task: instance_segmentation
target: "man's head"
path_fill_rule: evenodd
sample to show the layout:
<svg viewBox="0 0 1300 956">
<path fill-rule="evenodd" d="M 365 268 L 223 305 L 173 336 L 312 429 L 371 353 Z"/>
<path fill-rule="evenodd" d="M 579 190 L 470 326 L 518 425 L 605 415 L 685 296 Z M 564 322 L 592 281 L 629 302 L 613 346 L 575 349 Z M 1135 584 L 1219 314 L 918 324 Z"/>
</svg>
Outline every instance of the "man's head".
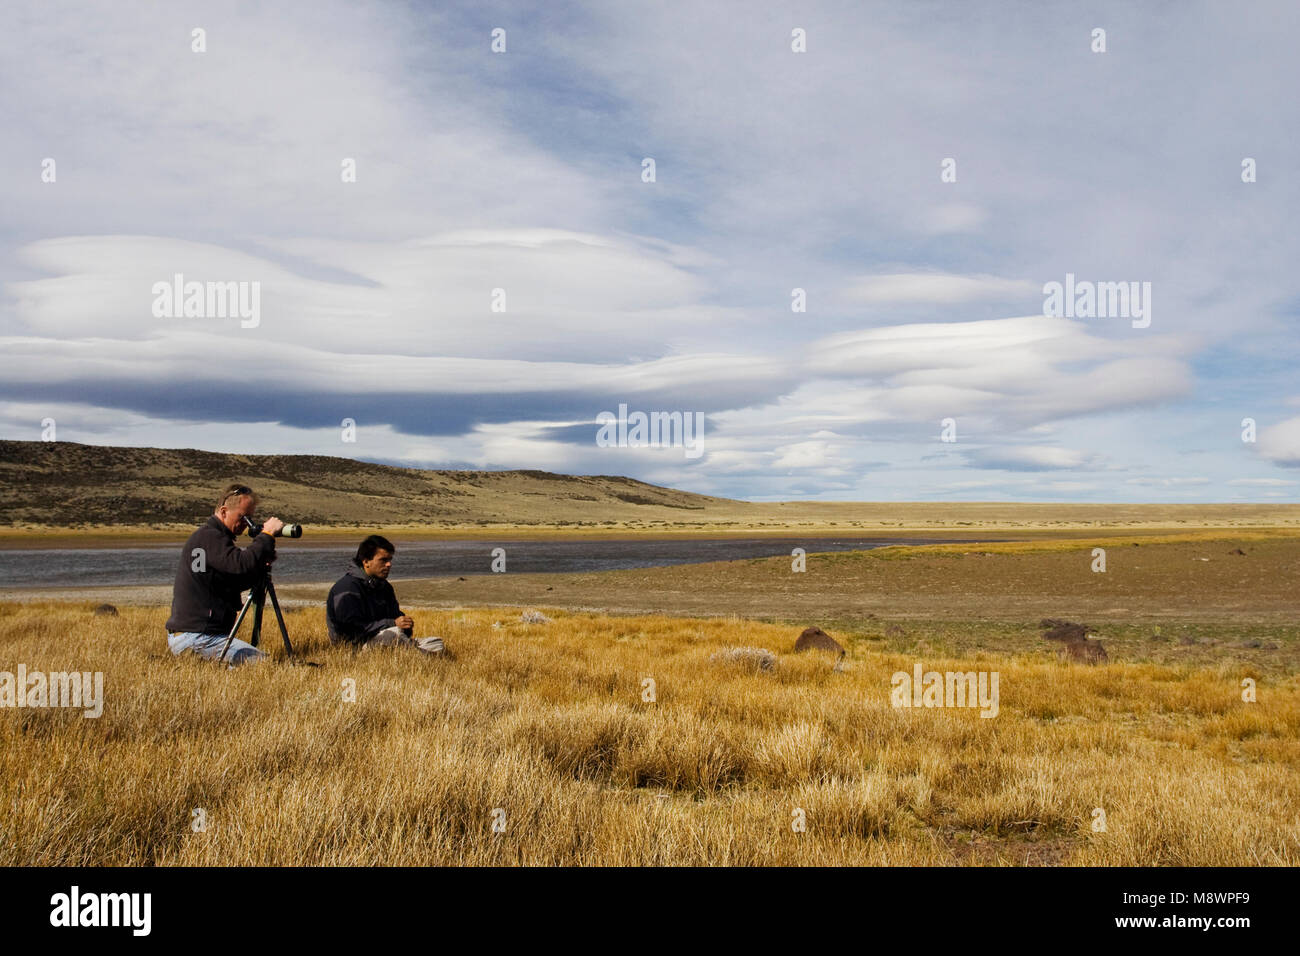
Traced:
<svg viewBox="0 0 1300 956">
<path fill-rule="evenodd" d="M 243 527 L 245 517 L 253 517 L 257 504 L 257 495 L 247 486 L 240 484 L 230 484 L 221 494 L 214 514 L 232 534 L 238 534 Z"/>
<path fill-rule="evenodd" d="M 389 540 L 379 535 L 370 535 L 361 542 L 353 559 L 354 563 L 363 569 L 368 576 L 387 579 L 390 572 L 395 547 Z"/>
</svg>

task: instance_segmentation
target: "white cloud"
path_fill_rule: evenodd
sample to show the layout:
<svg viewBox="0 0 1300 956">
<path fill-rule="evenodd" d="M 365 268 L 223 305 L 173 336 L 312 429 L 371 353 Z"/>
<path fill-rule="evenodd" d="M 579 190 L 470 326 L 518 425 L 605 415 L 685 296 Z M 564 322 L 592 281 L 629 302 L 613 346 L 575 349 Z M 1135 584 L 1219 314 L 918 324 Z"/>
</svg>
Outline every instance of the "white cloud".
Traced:
<svg viewBox="0 0 1300 956">
<path fill-rule="evenodd" d="M 1041 285 L 1025 280 L 1003 278 L 986 275 L 957 275 L 934 273 L 901 273 L 856 278 L 845 292 L 845 299 L 866 303 L 927 303 L 948 305 L 986 298 L 1019 298 L 1032 297 L 1040 293 Z"/>
<path fill-rule="evenodd" d="M 1016 471 L 1032 471 L 1062 469 L 1090 469 L 1099 467 L 1098 456 L 1077 450 L 1045 445 L 1021 445 L 978 448 L 967 451 L 966 456 L 975 467 Z"/>
<path fill-rule="evenodd" d="M 1300 467 L 1300 417 L 1294 417 L 1258 430 L 1256 443 L 1259 454 L 1279 465 L 1286 467 Z"/>
<path fill-rule="evenodd" d="M 787 469 L 826 468 L 830 462 L 833 446 L 824 441 L 808 441 L 778 447 L 776 451 L 778 456 L 772 465 L 776 469 Z"/>
<path fill-rule="evenodd" d="M 926 230 L 936 234 L 970 232 L 976 231 L 987 222 L 987 212 L 978 206 L 968 203 L 950 203 L 931 208 L 922 213 L 921 220 Z"/>
<path fill-rule="evenodd" d="M 808 364 L 819 373 L 841 375 L 898 375 L 912 370 L 943 369 L 946 375 L 964 372 L 979 380 L 1009 380 L 1018 375 L 1039 377 L 1054 362 L 1093 360 L 1123 354 L 1125 346 L 1089 334 L 1082 322 L 1041 315 L 987 320 L 919 323 L 858 330 L 829 336 L 810 342 Z"/>
<path fill-rule="evenodd" d="M 556 230 L 501 231 L 495 233 L 451 234 L 403 242 L 265 241 L 264 246 L 292 253 L 307 267 L 347 270 L 348 279 L 308 278 L 267 257 L 211 244 L 144 236 L 70 237 L 33 243 L 20 251 L 23 260 L 51 277 L 11 283 L 15 318 L 35 335 L 71 339 L 107 334 L 119 340 L 168 337 L 178 332 L 234 330 L 236 320 L 159 319 L 153 315 L 154 285 L 181 273 L 186 280 L 259 282 L 262 324 L 245 336 L 251 347 L 306 342 L 332 352 L 383 351 L 393 354 L 526 355 L 583 353 L 622 359 L 636 350 L 664 351 L 664 335 L 722 314 L 692 306 L 702 290 L 698 279 L 653 251 L 624 241 Z M 503 289 L 506 312 L 491 311 L 494 289 Z"/>
<path fill-rule="evenodd" d="M 1206 485 L 1211 483 L 1211 479 L 1203 476 L 1189 477 L 1160 477 L 1145 476 L 1126 479 L 1125 484 L 1153 487 L 1174 487 Z"/>
<path fill-rule="evenodd" d="M 884 18 L 845 8 L 806 9 L 811 53 L 796 57 L 770 16 L 739 18 L 726 6 L 577 4 L 559 29 L 549 17 L 518 19 L 507 58 L 467 40 L 483 17 L 473 4 L 389 5 L 363 18 L 334 0 L 221 10 L 176 4 L 91 6 L 50 0 L 0 31 L 0 115 L 6 119 L 0 162 L 0 343 L 8 363 L 0 387 L 15 435 L 28 436 L 35 410 L 57 408 L 61 434 L 101 434 L 115 442 L 292 451 L 335 440 L 310 414 L 370 394 L 362 454 L 653 473 L 666 483 L 714 482 L 731 494 L 795 488 L 786 471 L 806 472 L 808 494 L 941 494 L 972 446 L 1017 468 L 1117 470 L 1146 475 L 1234 475 L 1232 457 L 1206 454 L 1210 403 L 1228 386 L 1246 409 L 1271 407 L 1292 388 L 1297 241 L 1289 221 L 1299 181 L 1273 178 L 1258 197 L 1204 142 L 1251 142 L 1260 155 L 1285 154 L 1300 108 L 1277 74 L 1297 42 L 1294 17 L 1242 17 L 1225 6 L 1171 19 L 1126 6 L 1114 28 L 1148 38 L 1142 57 L 1117 60 L 1123 82 L 1096 84 L 1098 61 L 1051 9 L 995 5 L 938 19 L 911 8 Z M 623 399 L 710 412 L 706 458 L 676 471 L 662 455 L 604 455 L 542 429 Z M 189 320 L 159 323 L 147 311 L 152 283 L 172 274 L 263 281 L 264 319 L 256 331 Z M 1002 312 L 1040 310 L 1042 283 L 1068 272 L 1090 279 L 1152 279 L 1158 308 L 1151 329 Z M 1257 452 L 1280 465 L 1300 465 L 1298 425 L 1262 429 Z M 1062 488 L 1005 475 L 988 494 L 1063 496 Z M 971 50 L 974 23 L 1020 51 L 991 59 Z M 1160 137 L 1079 136 L 1079 130 L 1108 130 L 1120 114 Z M 1211 77 L 1186 55 L 1213 37 L 1216 69 Z M 958 418 L 959 450 L 937 443 L 938 419 Z M 58 157 L 58 185 L 39 183 L 35 157 Z M 188 33 L 202 13 L 210 52 L 191 54 Z M 277 407 L 231 407 L 236 396 L 274 392 Z M 791 317 L 788 290 L 808 289 L 810 313 Z M 658 157 L 658 182 L 639 182 L 641 156 Z M 956 156 L 959 182 L 940 182 L 939 160 Z M 506 289 L 509 312 L 488 312 L 491 289 Z M 340 182 L 341 158 L 358 159 L 358 182 Z M 1205 162 L 1168 165 L 1180 153 Z"/>
<path fill-rule="evenodd" d="M 1098 489 L 1098 485 L 1090 482 L 1068 481 L 1053 481 L 1043 483 L 1041 487 L 1050 492 L 1063 494 L 1070 493 L 1090 492 Z"/>
</svg>

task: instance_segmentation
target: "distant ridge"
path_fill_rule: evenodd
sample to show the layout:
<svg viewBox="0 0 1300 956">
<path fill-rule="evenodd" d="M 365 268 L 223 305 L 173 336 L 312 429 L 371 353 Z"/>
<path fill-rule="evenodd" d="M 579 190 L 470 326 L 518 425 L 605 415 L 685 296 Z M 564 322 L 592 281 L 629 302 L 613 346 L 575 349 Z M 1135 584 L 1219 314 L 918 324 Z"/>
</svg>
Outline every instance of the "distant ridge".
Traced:
<svg viewBox="0 0 1300 956">
<path fill-rule="evenodd" d="M 99 446 L 74 443 L 0 440 L 0 534 L 37 541 L 62 531 L 103 543 L 103 528 L 131 533 L 173 531 L 193 526 L 210 513 L 217 490 L 233 481 L 249 483 L 263 496 L 260 512 L 322 528 L 465 530 L 613 533 L 644 532 L 807 535 L 935 533 L 968 539 L 996 531 L 1061 533 L 1073 529 L 1091 536 L 1105 529 L 1192 532 L 1213 528 L 1300 529 L 1300 504 L 1282 502 L 1202 503 L 1049 503 L 933 501 L 744 501 L 685 492 L 618 476 L 573 476 L 534 470 L 492 471 L 420 470 L 337 457 L 306 455 L 240 455 L 191 450 Z"/>
<path fill-rule="evenodd" d="M 0 440 L 0 526 L 45 525 L 59 526 L 192 524 L 211 512 L 218 490 L 236 480 L 256 488 L 263 502 L 258 511 L 307 524 L 346 526 L 356 525 L 597 524 L 659 517 L 674 521 L 717 505 L 745 508 L 746 503 L 670 489 L 619 476 L 571 476 L 535 470 L 491 471 L 420 470 L 320 455 L 235 455 L 198 450 L 100 446 L 79 443 Z"/>
</svg>

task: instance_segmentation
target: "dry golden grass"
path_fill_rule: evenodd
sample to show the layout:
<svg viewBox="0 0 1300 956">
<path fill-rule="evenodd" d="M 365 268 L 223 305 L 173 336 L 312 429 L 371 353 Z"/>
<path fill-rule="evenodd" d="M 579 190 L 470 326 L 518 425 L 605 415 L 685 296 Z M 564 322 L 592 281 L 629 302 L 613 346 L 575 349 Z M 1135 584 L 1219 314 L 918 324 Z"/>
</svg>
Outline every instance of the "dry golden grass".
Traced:
<svg viewBox="0 0 1300 956">
<path fill-rule="evenodd" d="M 1228 659 L 1213 667 L 1127 662 L 1092 669 L 1057 664 L 1048 651 L 920 657 L 927 670 L 998 670 L 1001 713 L 983 720 L 977 710 L 897 710 L 889 706 L 890 674 L 911 668 L 917 657 L 851 638 L 846 671 L 833 674 L 828 657 L 789 654 L 798 629 L 737 619 L 603 616 L 552 611 L 552 624 L 523 625 L 516 610 L 416 610 L 418 632 L 442 634 L 459 657 L 452 663 L 394 651 L 358 655 L 328 645 L 319 611 L 289 612 L 291 635 L 319 669 L 266 664 L 233 671 L 167 654 L 159 608 L 123 608 L 121 618 L 92 618 L 89 605 L 0 604 L 0 670 L 103 670 L 106 704 L 98 720 L 61 710 L 0 710 L 0 865 L 623 864 L 869 864 L 1296 865 L 1300 860 L 1300 690 L 1295 673 L 1268 673 Z M 781 657 L 772 674 L 708 663 L 711 653 L 736 644 L 766 647 Z M 1258 679 L 1258 703 L 1241 702 L 1243 677 Z M 206 833 L 190 829 L 195 807 L 206 811 Z M 1106 810 L 1106 833 L 1091 830 L 1095 807 Z M 643 678 L 656 681 L 657 702 L 643 702 Z M 806 833 L 791 830 L 795 807 L 806 811 Z M 356 702 L 343 701 L 342 683 L 355 680 Z M 505 833 L 493 833 L 494 809 L 505 812 Z"/>
</svg>

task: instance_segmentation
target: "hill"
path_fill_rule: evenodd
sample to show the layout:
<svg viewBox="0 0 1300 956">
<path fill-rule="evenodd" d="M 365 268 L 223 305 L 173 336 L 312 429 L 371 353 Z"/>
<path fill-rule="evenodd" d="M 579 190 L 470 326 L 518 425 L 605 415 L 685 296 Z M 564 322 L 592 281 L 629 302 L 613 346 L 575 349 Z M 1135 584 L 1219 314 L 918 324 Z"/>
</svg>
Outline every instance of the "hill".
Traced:
<svg viewBox="0 0 1300 956">
<path fill-rule="evenodd" d="M 150 537 L 192 526 L 210 512 L 219 489 L 234 480 L 252 485 L 263 498 L 259 512 L 310 525 L 314 542 L 318 531 L 372 527 L 417 529 L 432 535 L 475 529 L 621 535 L 630 532 L 745 534 L 937 533 L 962 539 L 986 537 L 990 531 L 1037 535 L 1186 531 L 1201 529 L 1283 529 L 1290 534 L 1300 527 L 1300 504 L 1278 502 L 1158 504 L 919 501 L 784 501 L 755 503 L 685 492 L 618 476 L 576 476 L 537 471 L 418 470 L 327 456 L 226 454 L 206 451 L 0 440 L 0 537 L 7 546 L 51 545 L 56 537 L 68 538 L 62 546 L 120 544 L 127 533 Z"/>
<path fill-rule="evenodd" d="M 420 470 L 369 463 L 338 457 L 303 455 L 237 455 L 194 450 L 96 446 L 69 442 L 0 441 L 0 525 L 64 527 L 190 525 L 210 513 L 219 490 L 230 482 L 245 482 L 262 496 L 261 512 L 312 525 L 391 525 L 557 524 L 602 523 L 699 513 L 712 506 L 745 507 L 743 503 L 665 488 L 619 476 L 569 476 L 540 471 L 454 471 Z"/>
</svg>

